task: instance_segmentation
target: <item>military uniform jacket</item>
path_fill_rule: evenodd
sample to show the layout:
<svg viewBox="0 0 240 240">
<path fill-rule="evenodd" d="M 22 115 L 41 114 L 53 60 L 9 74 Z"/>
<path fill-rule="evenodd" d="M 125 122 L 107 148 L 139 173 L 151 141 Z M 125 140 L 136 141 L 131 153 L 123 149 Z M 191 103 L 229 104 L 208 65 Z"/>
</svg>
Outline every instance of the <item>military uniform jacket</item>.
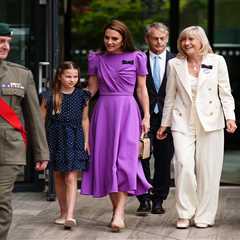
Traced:
<svg viewBox="0 0 240 240">
<path fill-rule="evenodd" d="M 35 161 L 44 160 L 49 160 L 49 153 L 43 123 L 41 119 L 39 103 L 34 81 L 31 72 L 23 66 L 1 60 L 0 65 L 0 95 L 12 108 L 19 117 L 26 129 L 28 137 L 28 145 L 26 146 L 23 140 L 20 132 L 15 129 L 0 116 L 0 165 L 9 164 L 15 164 L 22 165 L 26 164 L 26 147 L 31 145 L 31 147 Z"/>
</svg>

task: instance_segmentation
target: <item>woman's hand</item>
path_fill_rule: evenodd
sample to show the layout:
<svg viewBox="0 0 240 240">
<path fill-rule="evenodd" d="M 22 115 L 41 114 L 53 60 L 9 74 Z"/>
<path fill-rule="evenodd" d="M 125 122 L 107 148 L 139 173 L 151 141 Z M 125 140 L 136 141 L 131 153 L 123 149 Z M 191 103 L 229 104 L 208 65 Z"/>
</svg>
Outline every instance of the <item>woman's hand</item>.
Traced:
<svg viewBox="0 0 240 240">
<path fill-rule="evenodd" d="M 156 137 L 158 140 L 162 140 L 166 138 L 167 136 L 167 135 L 166 131 L 167 127 L 163 127 L 161 126 L 158 130 L 156 134 Z"/>
<path fill-rule="evenodd" d="M 234 133 L 237 128 L 237 126 L 235 120 L 228 119 L 226 122 L 226 130 L 227 132 L 232 134 L 233 133 Z"/>
<path fill-rule="evenodd" d="M 84 150 L 90 155 L 90 147 L 88 142 L 85 142 L 84 146 Z"/>
<path fill-rule="evenodd" d="M 145 116 L 142 120 L 142 125 L 141 123 L 142 130 L 142 134 L 144 134 L 148 133 L 148 132 L 150 128 L 150 117 L 149 116 Z"/>
</svg>

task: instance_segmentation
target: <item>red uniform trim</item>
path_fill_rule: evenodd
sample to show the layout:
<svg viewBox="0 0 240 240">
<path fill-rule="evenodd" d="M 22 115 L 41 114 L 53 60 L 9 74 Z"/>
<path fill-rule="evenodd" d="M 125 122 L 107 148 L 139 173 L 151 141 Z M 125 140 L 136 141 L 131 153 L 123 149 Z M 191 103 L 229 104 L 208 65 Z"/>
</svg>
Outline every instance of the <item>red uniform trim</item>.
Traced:
<svg viewBox="0 0 240 240">
<path fill-rule="evenodd" d="M 24 143 L 27 144 L 27 137 L 25 129 L 20 120 L 18 116 L 15 112 L 4 99 L 0 97 L 0 116 L 4 119 L 15 129 L 21 133 Z"/>
</svg>

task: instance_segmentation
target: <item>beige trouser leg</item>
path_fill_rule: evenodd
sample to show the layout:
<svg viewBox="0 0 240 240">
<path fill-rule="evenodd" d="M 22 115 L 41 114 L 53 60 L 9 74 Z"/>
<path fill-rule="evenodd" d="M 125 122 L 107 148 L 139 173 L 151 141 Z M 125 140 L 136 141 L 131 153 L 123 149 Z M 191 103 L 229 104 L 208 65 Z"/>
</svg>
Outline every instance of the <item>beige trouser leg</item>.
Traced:
<svg viewBox="0 0 240 240">
<path fill-rule="evenodd" d="M 188 136 L 180 132 L 173 131 L 172 133 L 173 137 L 175 153 L 174 163 L 176 192 L 176 207 L 179 218 L 190 219 L 194 216 L 197 206 L 197 197 L 196 193 L 197 189 L 197 185 L 195 173 L 195 160 L 194 162 L 195 154 L 195 136 L 190 135 Z"/>
<path fill-rule="evenodd" d="M 12 208 L 11 203 L 12 191 L 17 174 L 18 174 L 21 167 L 18 165 L 0 165 L 0 239 L 2 240 L 6 240 L 12 219 Z"/>
<path fill-rule="evenodd" d="M 206 133 L 201 126 L 197 117 L 193 111 L 194 117 L 189 127 L 189 131 L 187 134 L 179 132 L 173 131 L 173 136 L 175 152 L 175 159 L 174 163 L 175 171 L 176 197 L 176 206 L 179 217 L 189 219 L 193 217 L 195 222 L 200 223 L 214 224 L 214 222 L 218 204 L 218 198 L 220 178 L 222 169 L 223 159 L 224 140 L 223 129 Z"/>
<path fill-rule="evenodd" d="M 223 164 L 224 146 L 224 133 L 222 128 L 221 130 L 205 133 L 207 132 L 200 131 L 198 135 L 198 140 L 196 146 L 196 165 L 197 187 L 198 207 L 197 207 L 194 219 L 195 223 L 205 223 L 213 225 L 215 221 L 215 217 L 217 210 L 218 206 L 219 190 L 220 180 L 222 169 Z"/>
</svg>

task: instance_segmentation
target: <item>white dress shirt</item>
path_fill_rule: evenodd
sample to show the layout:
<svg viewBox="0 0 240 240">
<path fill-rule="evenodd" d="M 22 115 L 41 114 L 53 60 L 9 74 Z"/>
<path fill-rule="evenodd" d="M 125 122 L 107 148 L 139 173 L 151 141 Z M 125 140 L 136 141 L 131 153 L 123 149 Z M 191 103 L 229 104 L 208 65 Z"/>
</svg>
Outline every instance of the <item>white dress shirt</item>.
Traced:
<svg viewBox="0 0 240 240">
<path fill-rule="evenodd" d="M 160 54 L 158 55 L 154 53 L 151 51 L 149 52 L 150 60 L 150 64 L 151 70 L 152 72 L 154 68 L 153 64 L 154 66 L 154 60 L 155 56 L 158 56 L 159 61 L 160 65 L 160 76 L 161 82 L 162 82 L 165 71 L 166 63 L 166 50 L 164 51 Z M 153 71 L 152 74 L 153 76 Z"/>
</svg>

